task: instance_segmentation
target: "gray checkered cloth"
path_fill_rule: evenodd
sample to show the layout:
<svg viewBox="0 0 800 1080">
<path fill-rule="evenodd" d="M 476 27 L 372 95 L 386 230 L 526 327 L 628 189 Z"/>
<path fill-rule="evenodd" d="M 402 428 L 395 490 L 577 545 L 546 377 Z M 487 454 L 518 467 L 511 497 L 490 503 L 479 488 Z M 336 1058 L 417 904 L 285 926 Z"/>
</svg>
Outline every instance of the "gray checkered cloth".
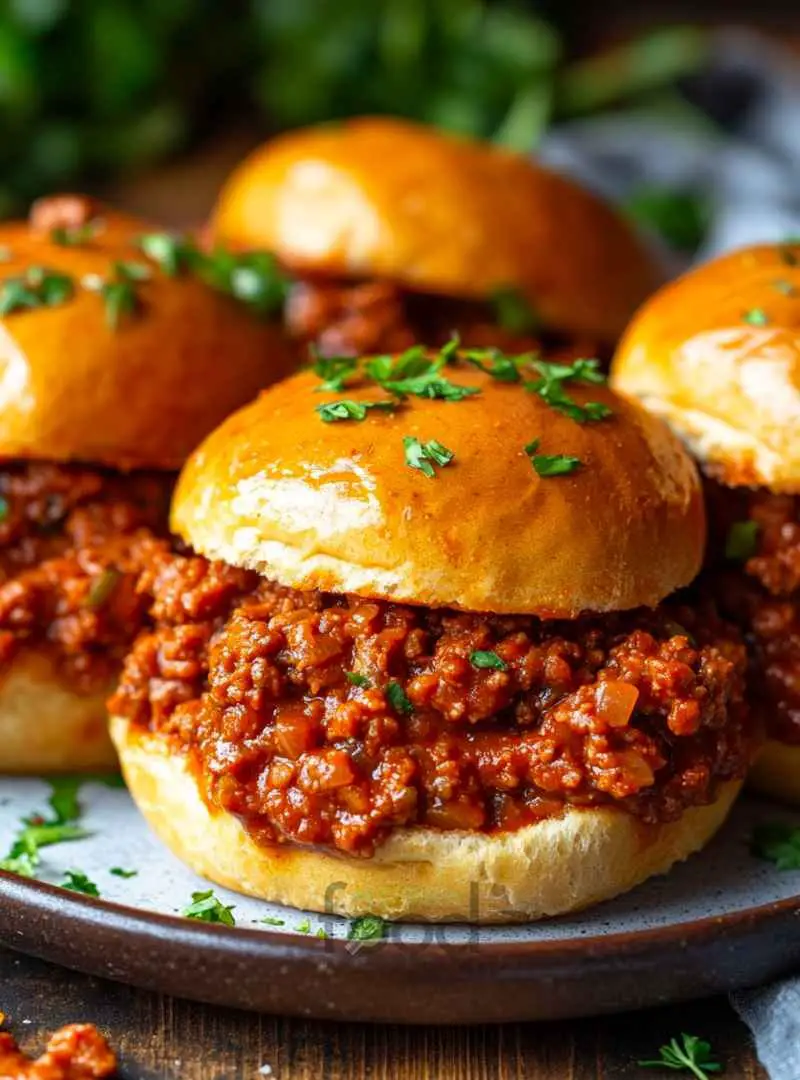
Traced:
<svg viewBox="0 0 800 1080">
<path fill-rule="evenodd" d="M 689 109 L 683 122 L 633 112 L 576 122 L 555 129 L 545 140 L 538 156 L 552 166 L 575 177 L 613 201 L 623 202 L 645 185 L 667 186 L 700 193 L 711 198 L 714 211 L 710 229 L 699 255 L 700 260 L 742 244 L 800 236 L 800 62 L 766 39 L 741 31 L 723 31 L 715 35 L 711 63 L 684 88 L 697 113 Z M 758 1055 L 773 1080 L 800 1080 L 800 975 L 770 987 L 731 995 L 732 1004 L 752 1032 Z M 682 257 L 672 253 L 674 269 L 682 269 Z"/>
</svg>

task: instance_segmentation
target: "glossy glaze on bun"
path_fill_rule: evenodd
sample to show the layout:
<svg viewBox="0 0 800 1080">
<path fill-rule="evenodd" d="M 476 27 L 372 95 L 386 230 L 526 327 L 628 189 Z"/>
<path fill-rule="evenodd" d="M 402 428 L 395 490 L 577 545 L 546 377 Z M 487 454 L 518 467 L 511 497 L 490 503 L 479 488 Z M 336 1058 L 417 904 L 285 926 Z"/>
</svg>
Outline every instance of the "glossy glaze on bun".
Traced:
<svg viewBox="0 0 800 1080">
<path fill-rule="evenodd" d="M 284 264 L 295 271 L 348 279 L 382 278 L 398 282 L 409 290 L 475 300 L 487 299 L 500 285 L 519 288 L 550 329 L 614 341 L 639 303 L 658 285 L 661 275 L 652 256 L 627 224 L 604 203 L 569 180 L 520 155 L 404 121 L 387 118 L 365 118 L 292 132 L 271 140 L 242 162 L 224 186 L 213 218 L 212 232 L 226 242 L 274 251 Z"/>
<path fill-rule="evenodd" d="M 70 277 L 75 293 L 63 302 L 10 312 L 0 319 L 0 456 L 83 461 L 122 469 L 143 468 L 177 469 L 199 440 L 231 411 L 253 397 L 264 386 L 294 367 L 293 357 L 276 324 L 256 318 L 244 306 L 204 284 L 193 274 L 166 275 L 135 246 L 141 234 L 154 230 L 147 223 L 98 206 L 90 218 L 99 226 L 85 242 L 63 244 L 52 240 L 51 223 L 64 220 L 64 202 L 88 203 L 80 196 L 62 196 L 47 201 L 54 205 L 61 198 L 61 216 L 34 209 L 33 223 L 0 224 L 0 246 L 3 252 L 0 277 L 4 283 L 38 268 Z M 143 265 L 151 276 L 134 286 L 140 310 L 110 328 L 99 285 L 116 279 L 115 262 Z"/>
<path fill-rule="evenodd" d="M 260 898 L 304 909 L 352 917 L 367 914 L 398 920 L 455 921 L 502 923 L 537 919 L 578 910 L 614 896 L 671 867 L 702 847 L 722 824 L 741 785 L 728 781 L 712 805 L 687 809 L 678 821 L 647 826 L 619 808 L 569 809 L 563 814 L 511 832 L 494 835 L 476 832 L 441 831 L 428 828 L 397 829 L 370 859 L 341 857 L 299 846 L 256 844 L 233 815 L 208 809 L 185 758 L 170 752 L 169 741 L 132 730 L 126 720 L 113 719 L 112 732 L 129 789 L 148 822 L 170 849 L 198 873 L 217 884 Z"/>
<path fill-rule="evenodd" d="M 664 418 L 684 440 L 710 474 L 730 485 L 763 485 L 776 492 L 800 492 L 800 263 L 796 246 L 764 245 L 737 251 L 695 269 L 654 295 L 638 313 L 620 344 L 612 369 L 612 382 L 621 392 L 638 398 L 649 409 Z"/>
<path fill-rule="evenodd" d="M 450 375 L 453 382 L 480 391 L 457 404 L 409 396 L 395 412 L 371 411 L 363 422 L 323 423 L 316 407 L 343 397 L 362 403 L 387 397 L 375 384 L 348 385 L 344 394 L 319 393 L 320 380 L 311 372 L 301 373 L 272 388 L 223 423 L 192 455 L 179 478 L 172 509 L 172 529 L 204 556 L 258 571 L 289 586 L 478 611 L 572 617 L 582 611 L 614 611 L 657 603 L 675 589 L 689 583 L 699 570 L 704 540 L 704 517 L 697 471 L 675 437 L 655 417 L 601 385 L 575 387 L 575 400 L 601 402 L 613 411 L 603 422 L 580 424 L 549 406 L 537 395 L 460 364 Z M 405 437 L 440 441 L 455 457 L 431 479 L 404 462 Z M 556 478 L 538 476 L 524 447 L 538 437 L 542 453 L 575 456 L 583 463 L 574 473 Z"/>
</svg>

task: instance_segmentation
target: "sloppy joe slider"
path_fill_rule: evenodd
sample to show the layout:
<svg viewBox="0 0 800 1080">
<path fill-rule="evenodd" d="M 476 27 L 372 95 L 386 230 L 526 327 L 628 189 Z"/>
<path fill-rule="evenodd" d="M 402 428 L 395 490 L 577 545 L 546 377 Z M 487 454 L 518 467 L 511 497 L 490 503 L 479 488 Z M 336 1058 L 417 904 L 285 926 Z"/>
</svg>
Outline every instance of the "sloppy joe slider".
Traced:
<svg viewBox="0 0 800 1080">
<path fill-rule="evenodd" d="M 704 265 L 658 293 L 641 311 L 621 344 L 614 368 L 615 385 L 667 420 L 695 454 L 706 474 L 711 530 L 705 583 L 724 612 L 741 626 L 750 644 L 752 702 L 765 721 L 770 738 L 752 773 L 752 783 L 764 792 L 800 803 L 800 245 L 789 243 L 745 248 Z"/>
<path fill-rule="evenodd" d="M 419 349 L 363 361 L 336 359 L 288 379 L 224 422 L 193 454 L 179 478 L 172 509 L 172 527 L 193 551 L 153 562 L 141 586 L 153 599 L 154 628 L 135 643 L 112 703 L 112 730 L 132 796 L 169 847 L 204 876 L 239 891 L 304 908 L 406 919 L 511 920 L 557 914 L 612 896 L 671 866 L 705 843 L 725 817 L 752 752 L 741 692 L 744 649 L 718 619 L 661 601 L 694 578 L 703 556 L 704 520 L 698 473 L 677 440 L 654 416 L 609 391 L 594 359 L 554 362 L 485 350 L 456 352 L 455 341 L 439 352 Z"/>
<path fill-rule="evenodd" d="M 519 352 L 532 337 L 613 344 L 636 307 L 661 281 L 653 258 L 625 221 L 603 202 L 573 182 L 515 153 L 397 119 L 364 118 L 282 134 L 256 150 L 236 169 L 223 188 L 211 224 L 211 233 L 223 242 L 273 251 L 294 279 L 285 313 L 289 332 L 329 354 L 399 351 L 416 341 L 443 343 L 455 329 L 468 345 L 499 344 Z"/>
<path fill-rule="evenodd" d="M 188 453 L 221 419 L 290 367 L 291 355 L 277 324 L 258 318 L 224 290 L 218 258 L 184 266 L 188 245 L 79 195 L 41 199 L 27 221 L 0 225 L 0 646 L 0 772 L 97 769 L 114 763 L 104 705 L 123 655 L 142 623 L 146 609 L 134 590 L 135 575 L 149 545 L 167 531 L 167 508 L 175 473 Z M 219 289 L 208 285 L 214 271 Z"/>
</svg>

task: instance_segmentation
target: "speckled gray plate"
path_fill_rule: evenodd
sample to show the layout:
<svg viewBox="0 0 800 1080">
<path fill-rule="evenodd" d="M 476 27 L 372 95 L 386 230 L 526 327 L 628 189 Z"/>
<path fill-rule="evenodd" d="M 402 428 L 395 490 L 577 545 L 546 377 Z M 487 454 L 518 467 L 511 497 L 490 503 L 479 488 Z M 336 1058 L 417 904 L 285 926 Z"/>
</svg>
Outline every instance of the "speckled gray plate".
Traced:
<svg viewBox="0 0 800 1080">
<path fill-rule="evenodd" d="M 766 802 L 741 801 L 724 831 L 704 853 L 623 897 L 576 916 L 511 928 L 392 926 L 386 941 L 368 945 L 347 941 L 348 921 L 294 911 L 216 890 L 223 903 L 233 905 L 237 927 L 230 929 L 183 918 L 178 914 L 196 891 L 209 887 L 172 857 L 149 832 L 124 791 L 92 782 L 82 787 L 82 825 L 92 834 L 83 840 L 42 849 L 41 883 L 0 874 L 0 943 L 91 973 L 213 1003 L 281 1013 L 341 1019 L 447 1023 L 553 1018 L 635 1008 L 756 984 L 800 966 L 800 871 L 781 871 L 749 854 L 748 841 L 756 822 L 800 819 Z M 40 780 L 0 779 L 0 847 L 7 847 L 30 812 L 47 812 L 48 785 Z M 93 899 L 57 887 L 67 870 L 80 869 L 99 887 L 101 899 Z M 114 866 L 138 871 L 126 880 L 109 873 Z"/>
</svg>

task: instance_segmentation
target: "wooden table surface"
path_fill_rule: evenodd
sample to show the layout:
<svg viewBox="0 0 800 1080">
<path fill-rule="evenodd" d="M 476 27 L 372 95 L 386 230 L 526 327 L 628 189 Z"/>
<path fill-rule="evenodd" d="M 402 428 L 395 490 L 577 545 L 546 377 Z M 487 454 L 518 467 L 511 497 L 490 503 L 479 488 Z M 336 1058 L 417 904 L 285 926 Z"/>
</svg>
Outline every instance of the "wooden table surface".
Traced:
<svg viewBox="0 0 800 1080">
<path fill-rule="evenodd" d="M 122 1080 L 259 1080 L 266 1075 L 276 1080 L 636 1080 L 666 1080 L 679 1074 L 639 1068 L 636 1060 L 651 1057 L 661 1044 L 682 1031 L 707 1037 L 725 1066 L 724 1080 L 766 1080 L 766 1075 L 756 1062 L 747 1032 L 723 999 L 607 1018 L 545 1025 L 519 1024 L 481 1028 L 412 1028 L 324 1023 L 234 1012 L 171 999 L 74 973 L 0 949 L 0 1009 L 6 1013 L 8 1026 L 26 1049 L 40 1051 L 48 1032 L 61 1024 L 78 1020 L 95 1022 L 107 1035 L 122 1058 Z"/>
</svg>

